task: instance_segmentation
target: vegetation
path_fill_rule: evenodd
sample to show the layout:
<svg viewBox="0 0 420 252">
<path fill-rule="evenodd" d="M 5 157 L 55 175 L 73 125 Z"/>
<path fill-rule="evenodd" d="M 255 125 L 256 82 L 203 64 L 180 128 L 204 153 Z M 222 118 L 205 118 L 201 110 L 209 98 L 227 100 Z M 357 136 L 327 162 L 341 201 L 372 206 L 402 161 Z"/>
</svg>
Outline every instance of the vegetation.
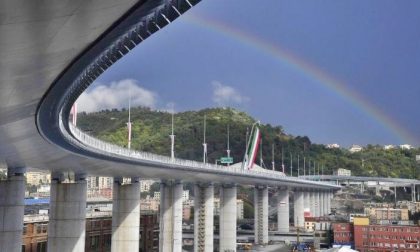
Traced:
<svg viewBox="0 0 420 252">
<path fill-rule="evenodd" d="M 350 169 L 354 175 L 363 176 L 376 176 L 410 178 L 419 177 L 418 166 L 415 161 L 415 155 L 420 153 L 420 149 L 403 150 L 398 148 L 388 150 L 384 150 L 382 146 L 374 145 L 368 145 L 361 152 L 351 153 L 345 149 L 328 149 L 323 144 L 313 144 L 308 136 L 293 136 L 284 132 L 282 126 L 273 126 L 269 124 L 261 124 L 263 156 L 266 166 L 271 169 L 271 156 L 272 144 L 274 148 L 276 169 L 280 171 L 281 167 L 282 152 L 287 173 L 290 173 L 290 152 L 293 156 L 293 162 L 294 176 L 297 172 L 297 154 L 300 158 L 300 174 L 303 174 L 303 157 L 305 157 L 306 175 L 310 166 L 310 174 L 314 174 L 314 167 L 317 173 L 331 174 L 334 169 L 341 168 Z M 235 162 L 241 162 L 245 151 L 246 136 L 255 120 L 245 113 L 231 108 L 214 108 L 197 111 L 190 111 L 174 114 L 174 125 L 176 138 L 175 147 L 176 157 L 200 161 L 202 160 L 203 127 L 203 120 L 205 115 L 207 124 L 206 140 L 208 145 L 208 161 L 213 163 L 217 160 L 226 155 L 228 125 L 230 130 L 230 143 L 231 155 Z M 132 144 L 130 148 L 163 155 L 170 155 L 171 114 L 163 111 L 155 111 L 142 107 L 138 107 L 131 110 L 132 124 Z M 78 126 L 86 132 L 103 140 L 122 146 L 127 146 L 127 134 L 126 123 L 128 114 L 127 110 L 118 110 L 114 109 L 89 114 L 81 113 L 78 118 Z"/>
</svg>

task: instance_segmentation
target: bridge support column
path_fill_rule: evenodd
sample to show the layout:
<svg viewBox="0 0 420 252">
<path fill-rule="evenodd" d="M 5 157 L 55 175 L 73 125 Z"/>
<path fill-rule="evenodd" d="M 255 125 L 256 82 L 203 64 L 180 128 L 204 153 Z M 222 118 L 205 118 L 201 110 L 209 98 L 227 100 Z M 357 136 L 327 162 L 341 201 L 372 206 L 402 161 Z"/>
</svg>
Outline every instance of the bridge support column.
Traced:
<svg viewBox="0 0 420 252">
<path fill-rule="evenodd" d="M 140 184 L 138 178 L 132 178 L 130 184 L 122 184 L 122 178 L 115 178 L 113 186 L 113 195 L 112 218 L 112 235 L 111 250 L 112 252 L 123 251 L 139 252 L 140 219 Z"/>
<path fill-rule="evenodd" d="M 64 175 L 60 173 L 56 174 L 52 174 L 49 218 L 48 231 L 48 251 L 51 252 L 84 251 L 85 247 L 85 226 L 86 208 L 87 186 L 85 175 L 76 174 L 75 179 L 73 183 L 63 183 L 64 179 Z"/>
<path fill-rule="evenodd" d="M 325 200 L 324 202 L 325 197 L 325 193 L 322 189 L 322 191 L 320 191 L 319 196 L 320 196 L 319 198 L 320 202 L 319 200 L 320 204 L 319 202 L 320 208 L 319 206 L 320 212 L 320 217 L 324 216 L 325 214 Z"/>
<path fill-rule="evenodd" d="M 167 181 L 162 181 L 160 185 L 160 225 L 159 252 L 182 252 L 182 203 L 183 186 L 181 182 L 175 181 L 171 182 Z"/>
<path fill-rule="evenodd" d="M 254 189 L 254 224 L 255 244 L 267 244 L 268 242 L 268 186 L 256 186 Z"/>
<path fill-rule="evenodd" d="M 324 192 L 324 215 L 329 215 L 330 211 L 329 210 L 329 204 L 330 200 L 329 195 L 329 191 L 325 191 L 327 192 Z"/>
<path fill-rule="evenodd" d="M 315 210 L 316 206 L 315 193 L 317 192 L 311 191 L 309 192 L 309 196 L 310 212 L 312 217 L 315 217 L 315 212 L 316 212 Z"/>
<path fill-rule="evenodd" d="M 412 196 L 412 202 L 416 202 L 416 191 L 415 184 L 412 184 L 411 190 L 412 194 L 411 192 Z"/>
<path fill-rule="evenodd" d="M 220 205 L 219 238 L 219 251 L 236 251 L 237 233 L 237 189 L 236 185 L 224 185 L 220 187 Z"/>
<path fill-rule="evenodd" d="M 25 185 L 25 179 L 24 175 L 25 169 L 23 168 L 16 169 L 8 168 L 7 175 L 7 179 L 3 181 L 0 181 L 0 251 L 20 252 L 22 249 L 22 235 L 23 225 L 24 207 Z"/>
<path fill-rule="evenodd" d="M 321 191 L 317 190 L 314 192 L 315 208 L 315 215 L 313 216 L 318 217 L 320 216 L 320 207 L 321 209 L 320 200 L 320 192 Z"/>
<path fill-rule="evenodd" d="M 304 200 L 303 191 L 299 190 L 300 189 L 295 189 L 294 196 L 294 224 L 295 228 L 302 227 L 304 226 Z"/>
<path fill-rule="evenodd" d="M 214 252 L 214 245 L 213 247 L 214 240 L 214 186 L 211 184 L 204 185 L 196 184 L 194 190 L 194 196 L 195 194 L 194 203 L 194 252 Z"/>
<path fill-rule="evenodd" d="M 283 232 L 289 232 L 289 189 L 286 187 L 280 187 L 278 188 L 277 203 L 277 210 L 278 228 L 277 226 L 278 231 Z"/>
<path fill-rule="evenodd" d="M 310 193 L 309 191 L 305 191 L 303 192 L 304 200 L 304 212 L 310 212 Z"/>
</svg>

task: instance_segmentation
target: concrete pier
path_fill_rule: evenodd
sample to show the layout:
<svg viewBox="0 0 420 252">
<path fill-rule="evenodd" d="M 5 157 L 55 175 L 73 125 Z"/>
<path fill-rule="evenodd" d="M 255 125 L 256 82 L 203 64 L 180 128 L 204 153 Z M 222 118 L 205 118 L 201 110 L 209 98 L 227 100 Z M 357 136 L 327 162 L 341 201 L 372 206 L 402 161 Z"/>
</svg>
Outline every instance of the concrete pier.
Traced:
<svg viewBox="0 0 420 252">
<path fill-rule="evenodd" d="M 311 216 L 314 217 L 316 216 L 316 205 L 317 207 L 316 198 L 316 192 L 312 191 L 309 192 L 310 198 L 310 206 Z"/>
<path fill-rule="evenodd" d="M 303 192 L 304 202 L 304 212 L 308 212 L 312 211 L 310 209 L 310 193 L 309 191 L 305 191 Z"/>
<path fill-rule="evenodd" d="M 301 227 L 301 229 L 304 225 L 304 200 L 303 191 L 296 189 L 294 193 L 294 226 L 297 227 Z"/>
<path fill-rule="evenodd" d="M 196 184 L 194 190 L 194 252 L 214 252 L 214 187 L 212 184 L 202 184 L 204 185 Z"/>
<path fill-rule="evenodd" d="M 319 194 L 319 202 L 320 208 L 319 206 L 320 211 L 320 215 L 321 217 L 325 215 L 325 201 L 324 203 L 325 195 L 324 197 L 325 193 L 324 191 L 320 191 Z"/>
<path fill-rule="evenodd" d="M 280 187 L 278 188 L 277 201 L 277 213 L 278 225 L 277 230 L 281 232 L 289 232 L 289 189 L 286 187 Z"/>
<path fill-rule="evenodd" d="M 182 252 L 182 202 L 183 186 L 181 182 L 175 181 L 162 181 L 160 187 L 160 226 L 159 249 L 160 252 Z"/>
<path fill-rule="evenodd" d="M 316 205 L 316 217 L 322 216 L 321 215 L 321 203 L 320 199 L 321 193 L 318 189 L 315 193 Z"/>
<path fill-rule="evenodd" d="M 268 186 L 256 186 L 254 189 L 254 222 L 255 244 L 268 244 Z"/>
<path fill-rule="evenodd" d="M 224 185 L 220 187 L 220 228 L 219 226 L 220 231 L 219 236 L 220 236 L 219 245 L 219 251 L 236 251 L 237 233 L 236 228 L 237 230 L 237 189 L 236 185 Z"/>
<path fill-rule="evenodd" d="M 18 252 L 22 251 L 22 237 L 23 225 L 24 207 L 25 185 L 25 179 L 24 175 L 25 169 L 16 169 L 8 168 L 8 175 L 6 180 L 0 181 L 0 251 Z"/>
<path fill-rule="evenodd" d="M 111 252 L 126 251 L 139 252 L 140 219 L 140 184 L 138 178 L 132 178 L 130 184 L 122 184 L 122 178 L 115 178 L 113 186 L 113 195 L 112 218 L 112 235 Z"/>
<path fill-rule="evenodd" d="M 76 175 L 74 183 L 63 183 L 65 177 L 61 174 L 52 174 L 51 188 L 50 205 L 48 232 L 48 243 L 47 247 L 49 252 L 57 252 L 84 251 L 85 247 L 85 226 L 86 208 L 87 184 L 84 175 Z"/>
</svg>

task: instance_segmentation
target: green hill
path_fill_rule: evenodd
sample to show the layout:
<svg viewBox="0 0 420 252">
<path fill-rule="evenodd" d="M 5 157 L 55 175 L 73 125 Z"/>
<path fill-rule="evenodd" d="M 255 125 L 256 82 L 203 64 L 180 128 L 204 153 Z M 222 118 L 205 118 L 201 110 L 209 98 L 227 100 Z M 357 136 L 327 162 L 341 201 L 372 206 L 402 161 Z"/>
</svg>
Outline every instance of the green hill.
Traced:
<svg viewBox="0 0 420 252">
<path fill-rule="evenodd" d="M 274 143 L 276 169 L 281 169 L 281 162 L 282 150 L 284 155 L 284 161 L 288 174 L 290 165 L 290 153 L 293 153 L 293 162 L 294 176 L 297 172 L 297 154 L 300 158 L 300 172 L 303 173 L 303 155 L 306 160 L 306 168 L 310 162 L 312 174 L 314 160 L 316 165 L 316 170 L 323 170 L 325 174 L 331 174 L 333 170 L 340 167 L 352 170 L 354 175 L 395 177 L 410 178 L 416 176 L 418 167 L 415 161 L 415 155 L 420 153 L 420 149 L 404 150 L 399 149 L 385 150 L 380 146 L 368 145 L 362 152 L 352 153 L 345 149 L 328 149 L 323 145 L 312 143 L 308 136 L 293 136 L 285 133 L 281 126 L 273 126 L 269 124 L 261 124 L 263 159 L 267 167 L 271 167 L 271 150 Z M 175 157 L 202 161 L 203 125 L 204 115 L 207 119 L 207 127 L 208 161 L 213 163 L 222 156 L 226 156 L 227 134 L 228 124 L 230 129 L 230 150 L 235 162 L 239 162 L 243 159 L 247 131 L 256 120 L 243 112 L 230 108 L 213 108 L 197 111 L 188 111 L 175 114 L 174 119 L 176 140 L 175 145 Z M 139 150 L 165 155 L 170 155 L 171 114 L 167 112 L 153 111 L 147 108 L 140 107 L 131 109 L 132 121 L 132 148 Z M 127 110 L 119 110 L 115 109 L 92 113 L 80 113 L 78 117 L 78 126 L 86 132 L 103 140 L 122 146 L 127 146 L 127 134 L 126 123 L 128 115 Z"/>
</svg>

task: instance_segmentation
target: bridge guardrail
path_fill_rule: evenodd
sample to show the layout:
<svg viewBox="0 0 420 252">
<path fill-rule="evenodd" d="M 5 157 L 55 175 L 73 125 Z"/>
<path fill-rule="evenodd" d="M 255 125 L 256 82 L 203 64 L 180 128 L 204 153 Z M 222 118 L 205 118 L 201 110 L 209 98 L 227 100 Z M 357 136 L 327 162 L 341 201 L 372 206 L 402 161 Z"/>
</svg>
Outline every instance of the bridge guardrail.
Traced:
<svg viewBox="0 0 420 252">
<path fill-rule="evenodd" d="M 191 168 L 202 170 L 222 172 L 222 173 L 237 174 L 250 175 L 262 178 L 278 178 L 285 181 L 294 182 L 302 182 L 302 180 L 297 178 L 289 177 L 280 172 L 269 170 L 260 171 L 252 170 L 245 170 L 240 168 L 229 166 L 225 166 L 195 161 L 176 158 L 172 159 L 171 157 L 135 150 L 129 149 L 113 144 L 101 140 L 89 135 L 76 127 L 71 123 L 68 124 L 71 135 L 64 128 L 63 121 L 60 117 L 60 127 L 65 136 L 70 142 L 83 145 L 99 153 L 108 155 L 121 156 L 141 161 L 141 160 L 161 163 L 169 167 L 173 166 Z M 326 184 L 314 181 L 309 184 L 326 186 Z"/>
</svg>

